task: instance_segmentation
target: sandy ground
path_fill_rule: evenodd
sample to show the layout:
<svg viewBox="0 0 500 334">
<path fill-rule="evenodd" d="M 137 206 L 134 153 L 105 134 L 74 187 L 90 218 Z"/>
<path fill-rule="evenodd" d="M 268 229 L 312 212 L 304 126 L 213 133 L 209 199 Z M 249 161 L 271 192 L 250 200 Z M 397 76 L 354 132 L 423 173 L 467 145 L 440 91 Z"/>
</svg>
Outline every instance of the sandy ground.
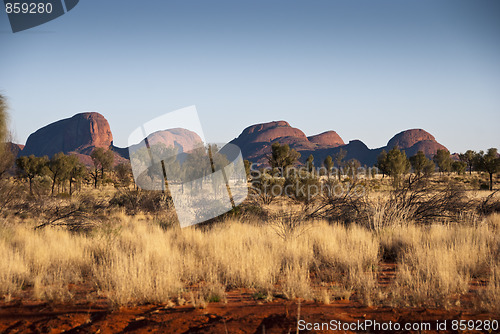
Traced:
<svg viewBox="0 0 500 334">
<path fill-rule="evenodd" d="M 452 329 L 452 320 L 496 320 L 500 322 L 500 314 L 472 311 L 417 308 L 368 307 L 361 304 L 354 295 L 350 300 L 334 300 L 328 305 L 323 303 L 276 298 L 272 301 L 254 300 L 251 290 L 239 289 L 229 291 L 224 302 L 207 303 L 204 307 L 193 307 L 190 303 L 180 306 L 172 304 L 154 304 L 129 307 L 113 307 L 105 297 L 98 296 L 93 288 L 85 285 L 71 286 L 74 296 L 70 303 L 55 303 L 36 301 L 29 298 L 30 291 L 25 291 L 25 296 L 20 296 L 8 302 L 0 302 L 0 333 L 7 333 L 212 333 L 235 334 L 250 333 L 261 334 L 284 333 L 469 333 L 499 333 L 500 331 L 457 331 Z M 391 323 L 400 323 L 401 330 L 376 330 L 372 327 L 361 330 L 342 330 L 338 329 L 310 330 L 298 328 L 298 319 L 311 323 L 329 323 L 334 320 L 344 323 L 363 323 L 368 320 L 376 321 L 379 325 Z M 378 277 L 379 284 L 386 287 L 395 276 L 396 265 L 392 263 L 385 263 L 381 267 Z M 405 324 L 413 324 L 426 323 L 432 326 L 430 331 L 404 330 Z M 436 321 L 446 322 L 446 329 L 437 330 Z M 473 284 L 471 290 L 477 289 L 481 284 Z"/>
<path fill-rule="evenodd" d="M 171 307 L 164 305 L 147 305 L 117 308 L 110 307 L 104 299 L 96 302 L 74 302 L 70 304 L 54 304 L 41 302 L 14 300 L 0 305 L 0 332 L 6 333 L 224 333 L 297 333 L 298 318 L 310 323 L 319 322 L 329 322 L 333 319 L 344 322 L 363 322 L 371 319 L 380 323 L 399 322 L 403 327 L 405 323 L 427 322 L 432 325 L 433 330 L 424 333 L 436 333 L 436 321 L 446 321 L 447 329 L 438 333 L 458 333 L 451 329 L 451 320 L 470 319 L 475 320 L 500 318 L 496 314 L 436 310 L 423 308 L 397 309 L 386 307 L 365 307 L 354 301 L 334 301 L 328 305 L 312 302 L 290 301 L 278 298 L 271 302 L 254 301 L 250 293 L 241 290 L 228 292 L 227 302 L 210 303 L 204 308 L 195 308 L 189 305 Z M 362 331 L 322 330 L 300 330 L 300 333 L 419 333 L 419 331 L 392 330 L 375 331 L 373 329 Z M 462 333 L 479 333 L 464 330 Z"/>
</svg>

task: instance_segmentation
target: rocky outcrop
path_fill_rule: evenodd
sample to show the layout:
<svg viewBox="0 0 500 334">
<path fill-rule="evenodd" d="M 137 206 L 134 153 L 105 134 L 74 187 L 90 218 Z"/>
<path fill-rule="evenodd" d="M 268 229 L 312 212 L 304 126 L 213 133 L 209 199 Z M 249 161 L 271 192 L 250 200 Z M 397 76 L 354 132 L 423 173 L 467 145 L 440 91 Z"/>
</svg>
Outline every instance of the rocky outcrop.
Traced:
<svg viewBox="0 0 500 334">
<path fill-rule="evenodd" d="M 256 147 L 262 147 L 279 139 L 287 138 L 286 140 L 289 145 L 293 144 L 297 146 L 308 145 L 309 142 L 305 134 L 299 129 L 291 127 L 288 122 L 282 121 L 276 121 L 272 122 L 253 125 L 244 129 L 238 137 L 231 142 L 237 145 L 244 151 L 248 152 L 256 150 Z"/>
<path fill-rule="evenodd" d="M 405 150 L 406 155 L 410 157 L 411 156 L 415 155 L 418 151 L 422 151 L 426 156 L 431 157 L 435 154 L 438 149 L 445 149 L 447 148 L 436 141 L 434 136 L 422 129 L 411 129 L 409 130 L 403 131 L 397 134 L 392 138 L 389 141 L 385 149 L 390 150 L 396 146 L 400 149 Z"/>
<path fill-rule="evenodd" d="M 275 121 L 273 122 L 258 124 L 248 127 L 242 131 L 241 135 L 238 138 L 247 142 L 271 142 L 275 139 L 283 137 L 296 137 L 304 139 L 308 139 L 301 130 L 291 127 L 288 122 L 284 121 Z"/>
<path fill-rule="evenodd" d="M 101 114 L 94 112 L 76 114 L 70 118 L 64 119 L 50 124 L 38 130 L 29 136 L 26 145 L 22 151 L 16 147 L 13 148 L 22 155 L 48 156 L 50 157 L 57 153 L 61 152 L 74 155 L 78 157 L 80 161 L 86 165 L 92 165 L 92 160 L 90 155 L 96 147 L 109 148 L 114 152 L 114 159 L 115 165 L 126 161 L 129 157 L 129 152 L 128 148 L 120 148 L 113 145 L 113 137 L 108 122 Z M 176 128 L 163 131 L 156 132 L 148 136 L 150 146 L 159 143 L 178 148 L 179 152 L 185 152 L 190 150 L 201 143 L 200 137 L 195 133 L 185 129 Z"/>
<path fill-rule="evenodd" d="M 173 147 L 177 148 L 179 153 L 184 152 L 188 152 L 198 147 L 203 144 L 202 140 L 196 133 L 186 129 L 180 128 L 173 128 L 175 129 L 170 129 L 156 132 L 148 136 L 148 140 L 150 145 L 158 144 L 162 144 L 168 147 Z"/>
<path fill-rule="evenodd" d="M 160 144 L 166 147 L 172 147 L 177 148 L 177 153 L 185 153 L 190 151 L 198 147 L 203 144 L 202 140 L 196 133 L 186 129 L 180 128 L 174 128 L 155 132 L 147 136 L 148 142 L 150 146 Z M 134 145 L 130 146 L 129 150 L 134 151 L 138 148 L 142 147 L 139 143 Z"/>
<path fill-rule="evenodd" d="M 415 144 L 422 141 L 428 141 L 435 142 L 435 138 L 429 133 L 422 129 L 410 129 L 401 132 L 397 134 L 389 140 L 387 146 L 390 150 L 397 145 L 400 149 L 404 149 L 412 147 Z"/>
<path fill-rule="evenodd" d="M 435 140 L 434 136 L 421 129 L 411 129 L 399 133 L 389 140 L 387 146 L 375 149 L 371 149 L 359 140 L 352 140 L 345 144 L 341 137 L 334 131 L 327 131 L 320 134 L 307 137 L 300 129 L 292 127 L 287 121 L 276 121 L 249 126 L 241 134 L 230 143 L 240 146 L 244 158 L 254 162 L 265 164 L 273 143 L 287 144 L 301 154 L 301 163 L 312 153 L 318 167 L 327 155 L 333 156 L 341 150 L 346 152 L 344 160 L 355 159 L 359 160 L 362 164 L 370 166 L 374 164 L 379 153 L 383 150 L 387 151 L 396 146 L 404 150 L 408 156 L 413 156 L 420 150 L 430 158 L 438 149 L 447 149 Z M 51 156 L 59 152 L 76 155 L 87 165 L 91 164 L 90 154 L 96 147 L 111 148 L 115 153 L 115 164 L 126 161 L 129 157 L 129 149 L 113 146 L 113 137 L 107 120 L 100 113 L 90 112 L 78 114 L 72 117 L 55 122 L 40 129 L 30 135 L 24 148 L 18 146 L 14 148 L 21 155 Z M 158 143 L 177 148 L 179 153 L 186 153 L 201 143 L 200 137 L 195 133 L 185 129 L 177 128 L 155 132 L 147 137 L 150 145 Z"/>
<path fill-rule="evenodd" d="M 101 114 L 94 112 L 75 114 L 73 117 L 61 120 L 50 124 L 38 130 L 30 135 L 22 152 L 22 155 L 30 155 L 41 156 L 46 155 L 50 157 L 58 152 L 62 152 L 66 154 L 73 152 L 83 154 L 90 154 L 95 147 L 110 148 L 113 138 L 108 122 Z"/>
<path fill-rule="evenodd" d="M 341 137 L 334 131 L 329 131 L 316 135 L 306 137 L 302 131 L 292 127 L 285 120 L 254 125 L 245 129 L 232 143 L 237 145 L 241 148 L 244 158 L 258 163 L 267 164 L 267 157 L 271 152 L 271 145 L 275 142 L 288 145 L 301 153 L 301 163 L 311 154 L 314 156 L 317 166 L 321 165 L 327 155 L 333 156 L 341 150 L 345 151 L 344 161 L 357 158 L 363 165 L 372 166 L 376 161 L 377 157 L 382 150 L 389 150 L 396 146 L 404 150 L 408 156 L 413 156 L 420 150 L 429 157 L 435 154 L 438 149 L 447 149 L 443 145 L 439 144 L 431 134 L 421 129 L 415 129 L 407 130 L 397 134 L 389 141 L 387 146 L 375 149 L 370 149 L 361 140 L 352 140 L 345 144 Z"/>
<path fill-rule="evenodd" d="M 287 121 L 275 121 L 273 122 L 258 124 L 248 127 L 235 139 L 231 142 L 241 148 L 244 157 L 256 162 L 263 163 L 267 161 L 266 156 L 271 153 L 271 145 L 275 142 L 279 142 L 283 144 L 287 144 L 292 148 L 300 152 L 312 152 L 319 149 L 336 147 L 344 144 L 342 139 L 335 131 L 330 131 L 314 136 L 308 137 L 299 129 L 292 127 Z"/>
<path fill-rule="evenodd" d="M 307 137 L 309 141 L 316 144 L 321 147 L 335 147 L 340 146 L 345 144 L 341 137 L 334 131 L 327 131 L 320 134 L 308 137 Z"/>
</svg>

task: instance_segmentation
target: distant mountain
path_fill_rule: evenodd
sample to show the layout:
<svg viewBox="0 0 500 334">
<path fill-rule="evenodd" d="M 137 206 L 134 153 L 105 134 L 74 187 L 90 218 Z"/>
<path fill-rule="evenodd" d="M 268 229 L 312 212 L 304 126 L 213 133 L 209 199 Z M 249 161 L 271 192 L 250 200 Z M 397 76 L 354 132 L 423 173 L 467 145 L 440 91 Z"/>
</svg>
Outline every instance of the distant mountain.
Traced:
<svg viewBox="0 0 500 334">
<path fill-rule="evenodd" d="M 345 161 L 355 158 L 365 165 L 373 165 L 382 150 L 389 150 L 396 146 L 404 150 L 408 156 L 413 156 L 421 149 L 429 158 L 439 149 L 447 149 L 435 140 L 434 136 L 421 129 L 410 129 L 397 134 L 389 140 L 387 145 L 381 148 L 371 149 L 359 140 L 351 140 L 346 144 L 336 131 L 327 131 L 317 135 L 307 136 L 300 129 L 292 127 L 287 121 L 275 121 L 250 126 L 243 130 L 241 134 L 230 142 L 240 147 L 244 158 L 256 163 L 267 164 L 267 157 L 271 152 L 271 145 L 276 142 L 287 145 L 301 153 L 301 162 L 305 161 L 311 153 L 315 157 L 316 165 L 320 165 L 327 155 L 334 155 L 342 149 L 346 152 Z M 129 157 L 129 148 L 120 148 L 113 145 L 113 137 L 107 120 L 101 114 L 93 112 L 86 112 L 49 124 L 30 135 L 24 148 L 20 145 L 12 144 L 12 150 L 21 155 L 52 156 L 59 152 L 76 155 L 85 165 L 92 165 L 90 155 L 96 147 L 109 148 L 115 152 L 115 164 L 126 161 Z M 186 153 L 201 143 L 200 136 L 186 129 L 176 128 L 163 130 L 148 135 L 148 144 L 162 143 L 167 146 L 176 147 L 180 153 Z"/>
<path fill-rule="evenodd" d="M 328 131 L 321 133 L 321 134 L 308 137 L 306 138 L 311 142 L 316 144 L 320 147 L 336 147 L 340 146 L 345 145 L 345 144 L 341 137 L 334 131 Z"/>
<path fill-rule="evenodd" d="M 330 131 L 314 136 L 308 137 L 299 129 L 291 127 L 289 123 L 285 121 L 276 121 L 272 122 L 253 125 L 244 129 L 242 133 L 235 139 L 230 142 L 240 147 L 245 158 L 255 162 L 262 163 L 266 162 L 265 156 L 271 153 L 271 146 L 274 142 L 278 142 L 282 144 L 289 144 L 290 147 L 298 151 L 314 151 L 322 149 L 327 149 L 341 146 L 345 144 L 340 136 L 334 131 Z"/>
<path fill-rule="evenodd" d="M 107 148 L 112 145 L 113 139 L 108 121 L 100 114 L 95 112 L 78 113 L 70 118 L 64 119 L 50 124 L 38 130 L 29 136 L 21 155 L 32 155 L 39 156 L 46 155 L 50 157 L 59 152 L 68 153 L 73 152 L 83 154 L 90 154 L 94 148 L 99 147 Z"/>
<path fill-rule="evenodd" d="M 23 156 L 28 156 L 32 154 L 36 156 L 42 156 L 46 155 L 50 157 L 59 152 L 76 155 L 85 165 L 92 165 L 92 161 L 90 155 L 96 147 L 109 148 L 113 148 L 113 136 L 108 121 L 100 114 L 96 112 L 86 112 L 77 114 L 70 118 L 60 120 L 43 127 L 30 135 L 23 150 L 19 154 Z M 115 152 L 115 164 L 127 161 L 120 153 Z"/>
<path fill-rule="evenodd" d="M 300 129 L 292 127 L 286 121 L 276 121 L 267 123 L 258 124 L 248 127 L 236 138 L 231 142 L 241 148 L 244 158 L 257 163 L 267 164 L 267 157 L 271 152 L 271 145 L 275 142 L 287 145 L 301 153 L 301 162 L 305 161 L 311 153 L 319 164 L 329 155 L 333 156 L 342 149 L 347 153 L 344 160 L 355 159 L 359 160 L 362 164 L 373 165 L 382 150 L 389 150 L 396 146 L 404 150 L 408 156 L 413 156 L 421 149 L 429 158 L 439 149 L 447 149 L 443 145 L 439 144 L 432 135 L 421 129 L 413 129 L 404 131 L 391 138 L 386 146 L 375 149 L 369 149 L 361 140 L 351 140 L 347 145 L 335 131 L 328 131 L 321 134 L 307 137 Z"/>
<path fill-rule="evenodd" d="M 148 135 L 148 142 L 150 146 L 157 144 L 161 144 L 167 147 L 173 147 L 177 148 L 179 153 L 188 152 L 201 145 L 203 145 L 202 139 L 194 132 L 181 128 L 172 128 L 174 129 L 161 130 Z M 137 148 L 139 144 L 136 144 L 129 147 L 134 151 Z"/>
<path fill-rule="evenodd" d="M 405 150 L 407 156 L 412 156 L 416 154 L 419 150 L 423 151 L 426 156 L 433 156 L 438 149 L 446 149 L 446 147 L 438 143 L 433 136 L 429 133 L 421 129 L 412 129 L 410 130 L 402 131 L 394 136 L 387 144 L 386 149 L 391 149 L 396 146 L 400 148 Z"/>
<path fill-rule="evenodd" d="M 29 136 L 25 146 L 12 144 L 12 149 L 18 155 L 28 156 L 32 154 L 36 156 L 47 156 L 51 157 L 55 154 L 61 152 L 77 156 L 81 162 L 89 166 L 93 164 L 90 155 L 95 148 L 99 147 L 114 150 L 115 160 L 115 165 L 119 163 L 124 162 L 129 158 L 129 152 L 128 148 L 121 148 L 113 145 L 113 138 L 108 121 L 101 114 L 94 112 L 78 113 L 72 117 L 54 122 L 38 130 Z M 178 128 L 155 132 L 148 136 L 150 145 L 157 143 L 162 143 L 168 146 L 178 147 L 179 152 L 188 151 L 201 142 L 200 136 L 188 130 Z"/>
</svg>

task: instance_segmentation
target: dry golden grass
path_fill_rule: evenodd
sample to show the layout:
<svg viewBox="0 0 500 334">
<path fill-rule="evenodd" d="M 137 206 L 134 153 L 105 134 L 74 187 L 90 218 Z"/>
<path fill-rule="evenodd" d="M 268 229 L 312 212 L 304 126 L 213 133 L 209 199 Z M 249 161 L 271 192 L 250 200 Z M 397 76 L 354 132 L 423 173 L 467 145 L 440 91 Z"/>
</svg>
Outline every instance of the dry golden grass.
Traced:
<svg viewBox="0 0 500 334">
<path fill-rule="evenodd" d="M 500 289 L 500 215 L 494 215 L 476 224 L 418 226 L 408 223 L 372 230 L 354 224 L 348 227 L 321 221 L 314 222 L 302 234 L 286 239 L 280 238 L 272 226 L 261 221 L 247 222 L 228 220 L 207 230 L 192 228 L 164 228 L 140 216 L 130 217 L 119 211 L 106 223 L 88 233 L 74 233 L 63 228 L 49 227 L 42 230 L 34 230 L 35 223 L 0 223 L 0 295 L 8 299 L 30 286 L 33 298 L 48 300 L 68 301 L 73 297 L 69 284 L 88 283 L 117 305 L 143 303 L 166 303 L 174 301 L 181 305 L 187 300 L 200 307 L 211 301 L 225 301 L 227 290 L 234 288 L 248 288 L 267 298 L 280 295 L 289 298 L 315 299 L 327 303 L 335 299 L 348 299 L 354 296 L 368 305 L 373 304 L 449 307 L 457 304 L 461 296 L 468 293 L 471 281 L 480 279 L 489 282 L 475 297 L 475 306 L 494 311 L 499 305 Z M 377 281 L 378 265 L 385 260 L 397 263 L 396 277 L 388 287 L 381 287 Z"/>
</svg>

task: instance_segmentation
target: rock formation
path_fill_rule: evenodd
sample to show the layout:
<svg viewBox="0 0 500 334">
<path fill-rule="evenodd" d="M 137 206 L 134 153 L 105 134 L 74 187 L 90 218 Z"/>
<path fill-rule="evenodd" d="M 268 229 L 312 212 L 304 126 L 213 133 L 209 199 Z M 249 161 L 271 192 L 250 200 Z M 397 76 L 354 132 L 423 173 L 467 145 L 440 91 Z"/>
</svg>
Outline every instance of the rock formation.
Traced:
<svg viewBox="0 0 500 334">
<path fill-rule="evenodd" d="M 46 155 L 50 157 L 59 152 L 68 153 L 73 152 L 83 154 L 90 154 L 95 147 L 109 148 L 111 146 L 113 139 L 108 121 L 100 114 L 95 112 L 78 113 L 70 118 L 64 119 L 50 124 L 38 130 L 30 135 L 22 152 L 22 155 L 32 155 L 39 156 Z"/>
<path fill-rule="evenodd" d="M 335 131 L 327 131 L 317 135 L 306 137 L 302 131 L 292 127 L 286 121 L 275 121 L 251 126 L 245 129 L 232 143 L 238 145 L 242 150 L 244 158 L 259 163 L 267 163 L 266 157 L 271 153 L 271 145 L 275 142 L 288 145 L 301 153 L 301 163 L 311 154 L 315 157 L 316 165 L 319 166 L 327 155 L 333 156 L 342 149 L 347 153 L 344 160 L 355 159 L 359 160 L 362 164 L 373 165 L 382 150 L 389 150 L 396 146 L 405 151 L 408 157 L 413 156 L 421 149 L 429 158 L 439 149 L 446 149 L 443 145 L 439 144 L 432 135 L 421 129 L 415 129 L 407 130 L 397 134 L 388 142 L 387 146 L 375 149 L 369 149 L 361 140 L 351 140 L 347 145 Z"/>
</svg>

